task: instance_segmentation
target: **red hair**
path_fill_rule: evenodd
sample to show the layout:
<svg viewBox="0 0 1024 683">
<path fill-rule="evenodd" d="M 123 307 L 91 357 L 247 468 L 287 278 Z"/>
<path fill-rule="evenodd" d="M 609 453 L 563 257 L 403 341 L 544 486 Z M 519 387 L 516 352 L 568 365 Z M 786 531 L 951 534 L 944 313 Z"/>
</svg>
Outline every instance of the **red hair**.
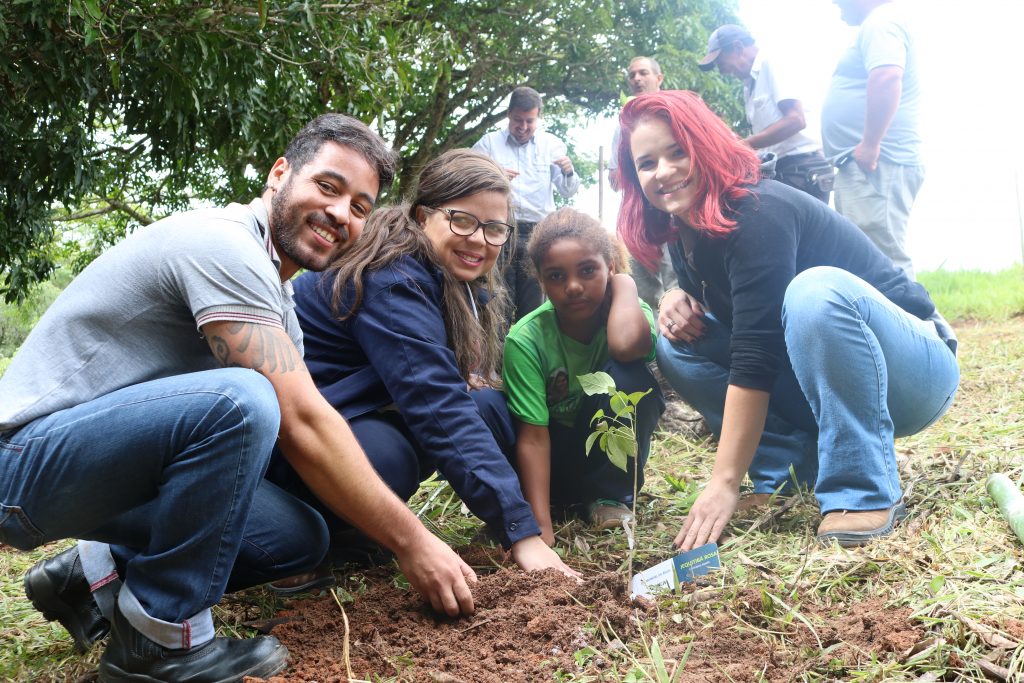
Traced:
<svg viewBox="0 0 1024 683">
<path fill-rule="evenodd" d="M 618 150 L 620 182 L 624 191 L 618 218 L 618 232 L 632 254 L 649 269 L 655 270 L 661 258 L 660 246 L 670 240 L 676 232 L 671 215 L 654 208 L 647 200 L 640 186 L 631 151 L 631 134 L 642 121 L 657 118 L 667 123 L 676 142 L 690 157 L 691 175 L 697 179 L 697 198 L 685 219 L 686 225 L 716 235 L 726 235 L 737 223 L 724 215 L 735 201 L 751 193 L 749 186 L 760 180 L 760 162 L 753 150 L 742 142 L 717 115 L 712 112 L 698 95 L 689 91 L 659 91 L 640 95 L 627 103 L 620 114 L 621 136 Z"/>
</svg>

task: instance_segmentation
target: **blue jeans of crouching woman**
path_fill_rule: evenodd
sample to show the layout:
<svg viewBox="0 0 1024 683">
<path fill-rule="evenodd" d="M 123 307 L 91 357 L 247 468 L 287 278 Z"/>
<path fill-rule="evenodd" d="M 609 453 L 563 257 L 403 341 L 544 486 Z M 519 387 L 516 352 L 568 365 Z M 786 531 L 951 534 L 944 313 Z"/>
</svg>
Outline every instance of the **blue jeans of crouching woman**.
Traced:
<svg viewBox="0 0 1024 683">
<path fill-rule="evenodd" d="M 601 370 L 612 376 L 618 389 L 627 393 L 651 390 L 637 405 L 636 432 L 638 444 L 638 457 L 629 459 L 626 473 L 612 463 L 596 443 L 588 455 L 585 451 L 586 440 L 593 431 L 591 421 L 598 408 L 609 414 L 614 414 L 607 395 L 583 396 L 574 424 L 570 427 L 554 422 L 548 425 L 551 450 L 551 502 L 558 505 L 586 503 L 599 499 L 606 499 L 631 502 L 633 494 L 634 469 L 638 464 L 637 491 L 644 483 L 643 470 L 649 454 L 651 438 L 665 406 L 661 390 L 645 362 L 621 363 L 611 360 Z"/>
<path fill-rule="evenodd" d="M 934 324 L 906 313 L 866 282 L 841 269 L 820 266 L 800 273 L 786 289 L 782 319 L 791 368 L 780 373 L 772 390 L 766 426 L 749 472 L 755 492 L 766 493 L 790 487 L 790 466 L 801 483 L 813 488 L 822 511 L 882 509 L 894 505 L 902 496 L 894 448 L 894 438 L 918 433 L 942 416 L 951 404 L 959 383 L 959 367 L 954 353 L 939 336 Z M 730 328 L 708 314 L 706 335 L 692 343 L 674 343 L 660 337 L 657 349 L 658 366 L 676 391 L 703 415 L 716 435 L 721 433 L 726 390 L 728 385 Z"/>
<path fill-rule="evenodd" d="M 309 507 L 262 479 L 280 428 L 280 414 L 274 390 L 266 379 L 252 370 L 224 369 L 177 376 L 130 386 L 88 402 L 45 416 L 0 436 L 0 541 L 25 550 L 61 538 L 89 539 L 80 544 L 83 568 L 101 608 L 110 617 L 114 597 L 108 592 L 124 578 L 117 605 L 134 628 L 166 648 L 180 648 L 201 644 L 215 634 L 209 608 L 228 590 L 289 576 L 316 566 L 326 551 L 327 535 L 322 518 Z"/>
</svg>

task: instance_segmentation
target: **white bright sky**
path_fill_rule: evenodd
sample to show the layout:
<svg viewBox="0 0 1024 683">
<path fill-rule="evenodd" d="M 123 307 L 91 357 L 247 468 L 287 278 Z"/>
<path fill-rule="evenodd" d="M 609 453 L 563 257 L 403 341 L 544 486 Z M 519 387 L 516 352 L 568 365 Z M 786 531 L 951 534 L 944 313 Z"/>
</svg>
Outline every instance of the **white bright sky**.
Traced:
<svg viewBox="0 0 1024 683">
<path fill-rule="evenodd" d="M 1001 269 L 1022 261 L 1022 212 L 1024 208 L 1024 101 L 1021 84 L 1024 59 L 1020 26 L 1024 25 L 1024 3 L 1019 0 L 895 0 L 907 7 L 913 18 L 918 45 L 924 101 L 922 121 L 927 178 L 912 211 L 908 247 L 918 270 Z M 789 64 L 806 94 L 802 102 L 811 113 L 809 127 L 820 132 L 817 115 L 837 59 L 856 34 L 840 20 L 838 8 L 829 0 L 739 0 L 739 16 L 761 46 L 781 64 Z M 596 155 L 601 144 L 608 157 L 614 120 L 609 117 L 572 134 L 579 150 Z M 573 204 L 597 216 L 599 208 L 597 186 L 580 192 Z M 602 222 L 613 229 L 619 196 L 605 186 Z"/>
</svg>

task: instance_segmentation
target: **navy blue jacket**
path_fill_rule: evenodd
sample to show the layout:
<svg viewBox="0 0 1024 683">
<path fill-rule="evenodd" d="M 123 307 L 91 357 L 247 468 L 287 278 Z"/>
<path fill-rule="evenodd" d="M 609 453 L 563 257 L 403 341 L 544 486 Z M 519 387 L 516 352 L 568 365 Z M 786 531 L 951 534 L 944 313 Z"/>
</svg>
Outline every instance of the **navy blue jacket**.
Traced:
<svg viewBox="0 0 1024 683">
<path fill-rule="evenodd" d="M 294 280 L 296 311 L 304 336 L 305 362 L 323 396 L 348 420 L 394 403 L 422 449 L 434 458 L 436 465 L 468 507 L 494 531 L 505 537 L 500 539 L 506 547 L 523 538 L 540 534 L 540 529 L 522 493 L 518 477 L 482 419 L 458 369 L 453 351 L 449 347 L 441 309 L 442 275 L 436 268 L 407 255 L 380 270 L 364 274 L 363 300 L 355 316 L 340 322 L 332 312 L 331 301 L 334 274 L 307 273 Z M 344 302 L 352 302 L 354 287 L 348 286 Z"/>
</svg>

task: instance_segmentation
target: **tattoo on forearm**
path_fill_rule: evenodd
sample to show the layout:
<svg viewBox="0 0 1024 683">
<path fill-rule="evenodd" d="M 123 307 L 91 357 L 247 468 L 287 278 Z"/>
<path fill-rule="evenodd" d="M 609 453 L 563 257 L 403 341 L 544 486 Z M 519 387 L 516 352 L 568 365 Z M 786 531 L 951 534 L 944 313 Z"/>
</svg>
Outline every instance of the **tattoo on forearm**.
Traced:
<svg viewBox="0 0 1024 683">
<path fill-rule="evenodd" d="M 228 336 L 224 337 L 215 335 L 210 338 L 211 349 L 220 363 L 226 367 L 249 367 L 262 373 L 291 372 L 302 366 L 292 341 L 275 328 L 257 324 L 232 322 L 227 325 Z"/>
</svg>

